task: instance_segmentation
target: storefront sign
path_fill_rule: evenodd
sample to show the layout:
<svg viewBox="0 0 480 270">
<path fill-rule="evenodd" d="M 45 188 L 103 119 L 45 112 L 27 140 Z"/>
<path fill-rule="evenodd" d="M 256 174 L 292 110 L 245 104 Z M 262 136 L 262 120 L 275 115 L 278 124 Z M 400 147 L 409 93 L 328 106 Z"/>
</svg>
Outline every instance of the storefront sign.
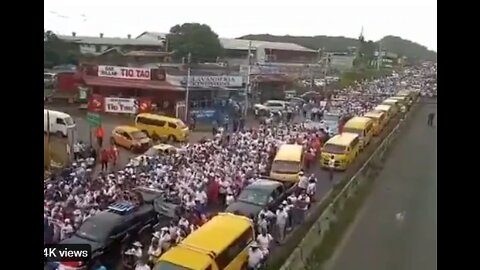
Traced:
<svg viewBox="0 0 480 270">
<path fill-rule="evenodd" d="M 213 87 L 241 87 L 243 82 L 242 77 L 240 76 L 190 76 L 190 82 L 189 86 L 194 87 L 200 87 L 204 88 Z"/>
<path fill-rule="evenodd" d="M 150 112 L 152 107 L 152 102 L 150 98 L 139 98 L 138 101 L 138 111 L 139 113 L 143 113 Z"/>
<path fill-rule="evenodd" d="M 100 77 L 121 78 L 125 79 L 146 80 L 151 80 L 151 70 L 147 68 L 136 68 L 116 66 L 110 66 L 98 65 L 98 76 Z"/>
<path fill-rule="evenodd" d="M 93 94 L 88 101 L 88 110 L 91 112 L 102 112 L 104 108 L 104 100 L 103 96 L 95 94 Z"/>
<path fill-rule="evenodd" d="M 137 111 L 138 107 L 136 99 L 132 98 L 125 98 L 107 97 L 104 102 L 105 104 L 105 112 L 114 113 L 124 113 L 135 114 Z"/>
</svg>

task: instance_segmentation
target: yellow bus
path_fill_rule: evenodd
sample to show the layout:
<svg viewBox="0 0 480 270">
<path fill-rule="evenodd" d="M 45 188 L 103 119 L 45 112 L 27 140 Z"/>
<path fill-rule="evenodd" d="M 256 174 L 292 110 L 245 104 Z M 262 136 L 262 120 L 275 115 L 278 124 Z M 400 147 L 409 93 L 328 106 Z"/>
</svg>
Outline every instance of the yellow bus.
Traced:
<svg viewBox="0 0 480 270">
<path fill-rule="evenodd" d="M 345 124 L 342 131 L 345 132 L 357 134 L 359 135 L 360 143 L 360 149 L 364 148 L 369 144 L 374 132 L 374 123 L 372 119 L 367 117 L 353 117 L 345 123 Z"/>
<path fill-rule="evenodd" d="M 320 161 L 322 167 L 330 167 L 330 160 L 334 159 L 334 169 L 345 170 L 355 159 L 359 153 L 360 142 L 358 134 L 345 132 L 331 138 L 326 142 L 322 148 L 321 154 Z"/>
<path fill-rule="evenodd" d="M 299 173 L 303 168 L 304 162 L 304 153 L 303 146 L 294 144 L 285 144 L 280 146 L 277 152 L 271 167 L 270 177 L 274 179 L 279 181 L 292 182 L 297 182 L 299 179 Z"/>
<path fill-rule="evenodd" d="M 153 269 L 160 270 L 238 270 L 247 268 L 248 260 L 248 250 L 251 243 L 255 238 L 254 227 L 252 222 L 249 218 L 228 213 L 220 213 L 188 236 L 179 244 L 173 247 L 161 256 Z"/>
</svg>

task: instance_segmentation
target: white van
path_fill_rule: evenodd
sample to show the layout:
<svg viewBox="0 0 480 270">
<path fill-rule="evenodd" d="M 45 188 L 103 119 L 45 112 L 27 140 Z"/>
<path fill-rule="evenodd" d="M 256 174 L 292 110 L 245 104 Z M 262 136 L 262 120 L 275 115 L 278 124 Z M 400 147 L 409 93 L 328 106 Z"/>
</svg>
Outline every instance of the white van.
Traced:
<svg viewBox="0 0 480 270">
<path fill-rule="evenodd" d="M 44 109 L 44 132 L 46 133 L 48 132 L 61 135 L 67 137 L 69 129 L 75 129 L 75 124 L 73 118 L 68 114 L 62 112 Z M 50 127 L 47 126 L 49 121 Z"/>
</svg>

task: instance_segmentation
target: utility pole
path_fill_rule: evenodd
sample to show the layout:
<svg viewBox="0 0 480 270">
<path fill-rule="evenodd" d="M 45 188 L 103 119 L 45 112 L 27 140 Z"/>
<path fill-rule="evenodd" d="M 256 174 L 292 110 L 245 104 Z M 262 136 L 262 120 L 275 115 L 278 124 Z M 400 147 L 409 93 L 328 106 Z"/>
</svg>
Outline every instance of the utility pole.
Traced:
<svg viewBox="0 0 480 270">
<path fill-rule="evenodd" d="M 326 91 L 327 81 L 326 76 L 327 78 L 328 69 L 330 60 L 330 56 L 326 53 L 325 52 L 324 62 L 325 60 L 324 73 L 324 79 L 323 92 L 325 95 Z M 325 48 L 323 48 L 323 51 L 325 51 Z"/>
<path fill-rule="evenodd" d="M 380 71 L 383 59 L 382 58 L 382 45 L 380 40 L 379 45 L 379 50 L 377 58 L 377 70 Z"/>
<path fill-rule="evenodd" d="M 251 51 L 252 41 L 249 41 L 248 51 L 247 62 L 248 66 L 247 67 L 247 75 L 245 89 L 245 100 L 244 111 L 245 119 L 247 118 L 248 114 L 248 97 L 250 86 L 251 67 Z"/>
<path fill-rule="evenodd" d="M 190 86 L 191 68 L 191 54 L 189 51 L 187 59 L 187 76 L 186 89 L 185 108 L 185 118 L 188 122 L 189 118 L 189 114 L 188 116 L 189 110 L 189 98 Z"/>
<path fill-rule="evenodd" d="M 50 173 L 51 165 L 51 159 L 50 142 L 50 114 L 48 109 L 46 114 L 47 120 L 47 136 L 46 140 L 47 158 L 47 169 Z"/>
</svg>

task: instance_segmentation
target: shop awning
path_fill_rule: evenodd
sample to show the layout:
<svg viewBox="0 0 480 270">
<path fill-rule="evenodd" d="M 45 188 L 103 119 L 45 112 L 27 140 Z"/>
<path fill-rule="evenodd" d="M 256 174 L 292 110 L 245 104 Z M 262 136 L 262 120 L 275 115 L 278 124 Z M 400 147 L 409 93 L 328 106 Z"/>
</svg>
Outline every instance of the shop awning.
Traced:
<svg viewBox="0 0 480 270">
<path fill-rule="evenodd" d="M 165 81 L 141 80 L 134 80 L 114 78 L 103 77 L 89 76 L 84 76 L 83 79 L 87 86 L 96 86 L 113 87 L 124 88 L 147 89 L 155 90 L 178 91 L 186 91 L 183 87 L 173 85 Z"/>
</svg>

